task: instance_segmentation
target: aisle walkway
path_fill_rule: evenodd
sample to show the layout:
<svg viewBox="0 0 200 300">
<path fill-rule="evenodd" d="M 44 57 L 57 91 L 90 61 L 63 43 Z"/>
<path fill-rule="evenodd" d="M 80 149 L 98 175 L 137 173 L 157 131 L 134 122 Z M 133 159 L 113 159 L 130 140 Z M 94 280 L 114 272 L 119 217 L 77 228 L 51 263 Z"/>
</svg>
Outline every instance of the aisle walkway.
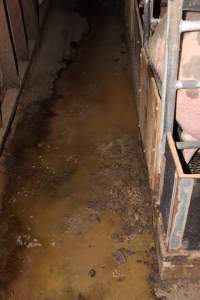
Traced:
<svg viewBox="0 0 200 300">
<path fill-rule="evenodd" d="M 103 17 L 98 17 L 95 27 L 85 39 L 80 49 L 75 43 L 73 53 L 73 61 L 60 75 L 55 85 L 54 98 L 34 104 L 28 116 L 29 123 L 27 127 L 27 120 L 21 122 L 21 130 L 17 130 L 7 157 L 7 166 L 10 183 L 7 190 L 0 230 L 6 232 L 1 242 L 0 256 L 4 258 L 0 274 L 0 300 L 149 300 L 154 299 L 148 278 L 152 270 L 153 243 L 151 221 L 151 204 L 145 167 L 139 141 L 136 115 L 129 71 L 129 63 L 119 18 L 116 14 Z M 38 84 L 42 85 L 43 78 L 38 77 Z"/>
</svg>

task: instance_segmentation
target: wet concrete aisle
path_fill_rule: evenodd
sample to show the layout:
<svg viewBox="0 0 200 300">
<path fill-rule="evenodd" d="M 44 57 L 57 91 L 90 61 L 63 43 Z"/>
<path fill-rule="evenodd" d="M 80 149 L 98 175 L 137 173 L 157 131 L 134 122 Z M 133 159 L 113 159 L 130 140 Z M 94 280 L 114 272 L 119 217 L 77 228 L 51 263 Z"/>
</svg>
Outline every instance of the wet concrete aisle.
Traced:
<svg viewBox="0 0 200 300">
<path fill-rule="evenodd" d="M 25 119 L 21 121 L 20 130 L 16 131 L 7 156 L 7 174 L 9 182 L 4 202 L 0 228 L 2 237 L 0 253 L 2 264 L 0 271 L 0 299 L 5 300 L 13 299 L 18 300 L 149 300 L 154 299 L 149 282 L 149 275 L 152 270 L 152 258 L 153 248 L 151 208 L 146 171 L 138 137 L 137 122 L 126 46 L 123 40 L 122 25 L 117 13 L 104 16 L 98 16 L 92 29 L 79 48 L 74 44 L 73 53 L 73 61 L 61 74 L 55 85 L 54 97 L 33 107 L 31 122 L 28 126 Z"/>
</svg>

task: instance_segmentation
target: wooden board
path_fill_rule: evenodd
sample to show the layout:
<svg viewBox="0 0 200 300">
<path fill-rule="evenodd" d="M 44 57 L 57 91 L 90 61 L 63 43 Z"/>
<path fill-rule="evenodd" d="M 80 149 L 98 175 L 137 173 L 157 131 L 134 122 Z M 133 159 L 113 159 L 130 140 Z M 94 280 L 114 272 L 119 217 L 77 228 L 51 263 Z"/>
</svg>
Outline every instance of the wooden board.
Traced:
<svg viewBox="0 0 200 300">
<path fill-rule="evenodd" d="M 6 0 L 6 3 L 10 25 L 11 30 L 14 43 L 15 50 L 17 59 L 20 60 L 27 60 L 28 58 L 28 50 L 26 37 L 25 32 L 24 23 L 23 21 L 21 8 L 19 0 Z"/>
<path fill-rule="evenodd" d="M 9 134 L 19 101 L 24 82 L 31 64 L 31 62 L 39 41 L 38 37 L 39 29 L 39 22 L 37 9 L 35 0 L 0 0 L 0 28 L 1 32 L 0 37 L 0 62 L 3 81 L 3 88 L 5 92 L 1 100 L 1 121 L 2 123 L 0 129 L 0 154 L 2 153 L 4 145 Z M 49 1 L 47 1 L 45 6 L 42 6 L 45 13 L 44 18 L 48 8 Z"/>
<path fill-rule="evenodd" d="M 160 148 L 160 128 L 161 106 L 161 102 L 155 80 L 152 76 L 151 78 L 150 83 L 150 92 L 148 100 L 147 115 L 147 124 L 146 145 L 146 149 L 148 149 L 147 153 L 147 157 L 149 173 L 150 182 L 150 186 L 153 191 L 158 191 L 158 167 L 157 165 Z"/>
<path fill-rule="evenodd" d="M 147 108 L 149 100 L 149 89 L 150 79 L 150 75 L 148 72 L 148 62 L 144 49 L 142 49 L 141 54 L 141 62 L 140 79 L 140 83 L 139 90 L 140 94 L 138 106 L 139 121 L 139 125 L 143 143 L 145 154 L 148 149 L 146 149 L 146 142 L 145 144 L 146 138 L 147 118 Z"/>
<path fill-rule="evenodd" d="M 0 27 L 1 31 L 0 38 L 0 61 L 1 69 L 3 74 L 4 86 L 8 86 L 15 87 L 19 86 L 19 81 L 17 65 L 15 53 L 13 47 L 12 38 L 9 26 L 7 13 L 4 2 L 3 0 L 0 0 Z"/>
<path fill-rule="evenodd" d="M 138 108 L 139 96 L 139 91 L 138 87 L 140 84 L 140 56 L 141 48 L 143 37 L 143 33 L 141 27 L 141 21 L 139 17 L 138 19 L 139 12 L 134 0 L 129 0 L 129 21 L 128 40 L 129 48 L 131 59 L 132 71 L 131 69 L 132 76 L 132 80 L 134 91 L 135 97 L 137 104 L 137 110 Z"/>
<path fill-rule="evenodd" d="M 127 5 L 129 10 L 129 28 L 128 32 L 131 58 L 132 70 L 133 86 L 136 100 L 136 104 L 139 122 L 139 126 L 146 159 L 148 169 L 150 186 L 153 191 L 158 191 L 158 177 L 157 158 L 159 153 L 160 135 L 160 123 L 161 103 L 156 82 L 153 76 L 153 73 L 151 69 L 145 49 L 141 48 L 143 41 L 143 32 L 141 19 L 139 9 L 137 4 L 134 0 L 129 0 Z"/>
<path fill-rule="evenodd" d="M 139 123 L 145 154 L 148 169 L 150 186 L 152 190 L 158 189 L 157 184 L 157 178 L 158 174 L 157 169 L 157 159 L 159 151 L 160 139 L 160 121 L 161 103 L 156 83 L 151 70 L 146 53 L 144 49 L 142 49 L 141 54 L 141 61 L 140 84 L 140 96 L 138 105 Z"/>
</svg>

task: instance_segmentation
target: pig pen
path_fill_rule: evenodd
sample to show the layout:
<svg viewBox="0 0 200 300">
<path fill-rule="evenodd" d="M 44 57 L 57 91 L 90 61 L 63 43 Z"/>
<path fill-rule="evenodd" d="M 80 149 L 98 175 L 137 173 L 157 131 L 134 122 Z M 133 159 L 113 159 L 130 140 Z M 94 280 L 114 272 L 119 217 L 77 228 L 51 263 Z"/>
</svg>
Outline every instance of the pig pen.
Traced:
<svg viewBox="0 0 200 300">
<path fill-rule="evenodd" d="M 162 78 L 160 79 L 150 59 L 149 44 L 146 39 L 145 25 L 148 29 L 147 21 L 144 17 L 145 13 L 145 6 L 143 9 L 143 3 L 135 1 L 127 1 L 126 13 L 128 16 L 128 39 L 132 63 L 132 70 L 133 85 L 137 99 L 137 104 L 138 119 L 142 142 L 148 170 L 150 187 L 155 204 L 154 222 L 156 234 L 156 240 L 160 274 L 162 279 L 187 278 L 193 278 L 200 277 L 200 234 L 198 229 L 200 225 L 200 205 L 199 201 L 200 195 L 200 159 L 199 152 L 191 148 L 190 139 L 181 139 L 183 131 L 176 120 L 176 114 L 173 123 L 173 130 L 168 132 L 165 140 L 164 149 L 162 149 L 164 136 L 162 130 L 163 107 L 162 98 Z M 181 148 L 186 148 L 183 150 L 195 154 L 187 161 L 184 157 L 184 153 Z M 160 14 L 163 15 L 166 10 L 167 1 L 161 4 Z M 198 146 L 198 138 L 193 140 Z M 194 5 L 200 6 L 197 2 L 192 1 Z M 156 27 L 157 21 L 153 26 L 156 33 Z M 177 93 L 181 94 L 185 92 L 181 90 Z M 199 130 L 199 127 L 195 125 L 195 129 Z M 193 95 L 196 90 L 192 89 Z"/>
</svg>

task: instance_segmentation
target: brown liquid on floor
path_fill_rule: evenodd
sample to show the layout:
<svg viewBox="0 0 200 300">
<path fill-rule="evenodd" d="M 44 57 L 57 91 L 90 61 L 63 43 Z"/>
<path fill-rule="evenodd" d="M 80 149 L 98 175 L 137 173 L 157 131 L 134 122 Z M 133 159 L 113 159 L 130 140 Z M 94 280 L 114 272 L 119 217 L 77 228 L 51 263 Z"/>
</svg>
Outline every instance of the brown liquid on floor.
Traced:
<svg viewBox="0 0 200 300">
<path fill-rule="evenodd" d="M 32 117 L 31 122 L 15 135 L 11 147 L 11 155 L 15 159 L 7 164 L 10 181 L 4 205 L 4 213 L 7 217 L 2 218 L 1 230 L 6 231 L 1 250 L 7 254 L 0 272 L 1 299 L 32 300 L 147 300 L 153 299 L 148 278 L 151 271 L 153 241 L 151 223 L 151 204 L 145 167 L 138 137 L 137 121 L 129 71 L 129 63 L 125 45 L 121 39 L 121 28 L 119 20 L 116 16 L 110 16 L 102 19 L 101 23 L 85 40 L 80 50 L 80 57 L 62 73 L 56 83 L 56 96 L 50 101 L 45 101 Z M 42 135 L 41 142 L 36 140 Z"/>
</svg>

